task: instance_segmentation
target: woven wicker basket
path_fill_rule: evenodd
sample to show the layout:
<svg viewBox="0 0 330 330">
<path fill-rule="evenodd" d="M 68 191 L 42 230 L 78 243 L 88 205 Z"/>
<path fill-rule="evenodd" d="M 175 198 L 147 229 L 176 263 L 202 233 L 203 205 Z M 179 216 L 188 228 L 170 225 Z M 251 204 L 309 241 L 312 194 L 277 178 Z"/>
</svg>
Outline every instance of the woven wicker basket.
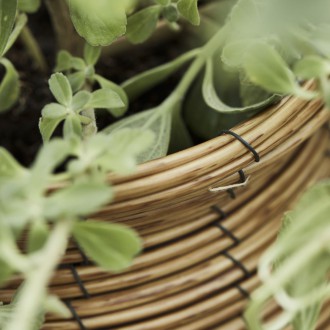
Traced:
<svg viewBox="0 0 330 330">
<path fill-rule="evenodd" d="M 255 272 L 259 257 L 275 239 L 283 212 L 290 208 L 306 187 L 321 178 L 328 176 L 330 159 L 326 155 L 328 144 L 328 130 L 321 127 L 328 121 L 328 113 L 318 101 L 308 102 L 292 98 L 287 98 L 265 112 L 234 128 L 235 136 L 229 132 L 205 143 L 179 153 L 141 165 L 136 173 L 130 176 L 120 176 L 109 175 L 109 181 L 115 185 L 116 199 L 114 203 L 104 208 L 96 217 L 102 221 L 112 221 L 124 223 L 137 229 L 144 239 L 145 251 L 136 260 L 132 268 L 122 274 L 113 275 L 105 273 L 90 263 L 75 242 L 71 242 L 62 264 L 52 280 L 51 290 L 67 301 L 73 315 L 72 320 L 65 320 L 49 315 L 44 330 L 99 329 L 143 330 L 152 329 L 176 330 L 213 329 L 234 330 L 245 329 L 241 315 L 250 294 L 259 284 Z M 0 294 L 3 300 L 10 299 L 20 280 L 15 278 Z M 320 320 L 320 329 L 326 329 L 330 323 L 329 313 L 324 312 Z M 278 312 L 274 303 L 267 308 L 265 316 L 270 318 Z M 211 192 L 210 187 L 223 187 L 223 191 Z M 227 190 L 229 185 L 239 183 L 241 187 Z"/>
</svg>

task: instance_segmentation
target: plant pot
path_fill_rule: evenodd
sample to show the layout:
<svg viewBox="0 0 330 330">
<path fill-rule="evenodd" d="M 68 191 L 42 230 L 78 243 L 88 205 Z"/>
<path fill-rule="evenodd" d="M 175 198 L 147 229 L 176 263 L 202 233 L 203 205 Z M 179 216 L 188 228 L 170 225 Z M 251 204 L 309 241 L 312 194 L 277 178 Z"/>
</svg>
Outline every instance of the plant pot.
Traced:
<svg viewBox="0 0 330 330">
<path fill-rule="evenodd" d="M 132 268 L 119 275 L 105 273 L 90 263 L 73 240 L 50 286 L 52 291 L 67 301 L 73 315 L 72 319 L 66 320 L 49 315 L 43 329 L 51 330 L 96 329 L 125 329 L 129 330 L 148 329 L 245 329 L 244 324 L 240 316 L 246 305 L 248 296 L 260 284 L 255 273 L 259 257 L 275 239 L 283 213 L 290 208 L 306 187 L 321 178 L 329 175 L 329 158 L 325 154 L 328 147 L 328 131 L 321 127 L 328 121 L 328 113 L 319 101 L 308 102 L 294 98 L 285 98 L 278 105 L 231 129 L 244 140 L 239 140 L 228 133 L 184 151 L 139 166 L 138 171 L 130 176 L 109 175 L 109 180 L 114 186 L 116 194 L 115 202 L 103 209 L 96 217 L 101 221 L 116 221 L 136 228 L 143 237 L 145 250 L 136 260 Z M 21 281 L 16 278 L 0 293 L 4 300 L 9 300 Z M 270 306 L 267 313 L 269 317 L 277 313 L 276 305 Z M 324 324 L 329 321 L 329 315 L 324 314 L 320 322 Z M 240 187 L 231 189 L 227 186 L 238 183 Z M 224 187 L 217 192 L 209 191 L 213 188 Z"/>
</svg>

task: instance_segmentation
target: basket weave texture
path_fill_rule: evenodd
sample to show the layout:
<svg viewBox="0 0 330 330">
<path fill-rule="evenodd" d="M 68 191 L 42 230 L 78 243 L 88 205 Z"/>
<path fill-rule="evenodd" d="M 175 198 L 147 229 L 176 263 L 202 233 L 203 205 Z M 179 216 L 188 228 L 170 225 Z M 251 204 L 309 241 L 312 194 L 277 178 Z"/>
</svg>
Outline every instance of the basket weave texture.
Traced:
<svg viewBox="0 0 330 330">
<path fill-rule="evenodd" d="M 327 155 L 329 135 L 328 129 L 322 127 L 329 119 L 328 112 L 319 101 L 308 102 L 288 97 L 265 112 L 232 129 L 242 140 L 227 133 L 190 149 L 141 165 L 136 173 L 130 176 L 109 175 L 109 181 L 115 186 L 116 198 L 114 203 L 104 208 L 96 217 L 101 221 L 115 221 L 134 227 L 143 236 L 145 250 L 135 261 L 133 267 L 121 274 L 106 274 L 90 263 L 73 240 L 50 286 L 50 290 L 66 300 L 74 316 L 71 320 L 65 320 L 49 315 L 43 329 L 52 330 L 90 329 L 153 330 L 213 329 L 234 330 L 246 329 L 241 315 L 248 301 L 249 295 L 260 284 L 255 273 L 259 257 L 274 240 L 278 231 L 283 213 L 291 207 L 306 187 L 330 174 L 330 159 Z M 6 289 L 0 291 L 1 298 L 9 300 L 19 283 L 19 279 L 12 281 Z M 324 312 L 320 320 L 320 329 L 326 329 L 330 322 L 329 314 Z M 271 304 L 267 309 L 265 317 L 272 318 L 278 311 L 277 305 Z M 211 192 L 210 187 L 224 187 L 223 191 Z M 232 184 L 241 184 L 239 188 L 227 189 Z M 251 148 L 244 146 L 245 140 Z M 254 149 L 261 158 L 256 157 Z"/>
</svg>

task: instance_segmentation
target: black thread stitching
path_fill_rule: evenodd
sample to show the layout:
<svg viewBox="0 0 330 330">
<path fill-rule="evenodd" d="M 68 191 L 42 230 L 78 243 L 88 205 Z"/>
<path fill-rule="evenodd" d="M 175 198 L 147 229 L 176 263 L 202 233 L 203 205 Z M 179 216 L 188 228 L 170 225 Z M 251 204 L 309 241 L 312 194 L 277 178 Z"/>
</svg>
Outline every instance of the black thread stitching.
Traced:
<svg viewBox="0 0 330 330">
<path fill-rule="evenodd" d="M 72 305 L 70 301 L 66 300 L 68 301 L 65 301 L 66 306 L 67 306 L 71 313 L 73 317 L 79 326 L 81 330 L 88 330 L 84 325 L 81 319 L 77 313 L 75 309 Z"/>
<path fill-rule="evenodd" d="M 213 205 L 211 208 L 212 210 L 220 215 L 220 219 L 218 220 L 223 220 L 227 218 L 227 214 L 220 208 L 217 205 Z"/>
<path fill-rule="evenodd" d="M 235 287 L 237 288 L 241 295 L 250 300 L 251 298 L 250 293 L 248 291 L 238 284 L 236 284 Z"/>
<path fill-rule="evenodd" d="M 216 220 L 213 224 L 214 226 L 218 228 L 227 236 L 233 241 L 235 246 L 241 242 L 240 239 L 235 236 L 232 232 L 219 222 L 220 221 L 224 220 L 227 216 L 227 214 L 221 209 L 218 206 L 214 205 L 216 206 L 212 206 L 211 209 L 220 215 L 220 219 Z"/>
<path fill-rule="evenodd" d="M 245 183 L 247 179 L 244 171 L 243 170 L 239 170 L 239 173 L 238 171 L 240 178 L 240 183 Z"/>
<path fill-rule="evenodd" d="M 236 199 L 236 195 L 235 191 L 231 188 L 229 189 L 227 189 L 227 193 L 228 193 L 231 199 Z"/>
<path fill-rule="evenodd" d="M 72 274 L 75 280 L 79 287 L 85 298 L 90 298 L 90 295 L 83 282 L 78 272 L 77 271 L 76 267 L 72 264 L 68 267 L 70 267 Z"/>
<path fill-rule="evenodd" d="M 251 277 L 251 273 L 249 271 L 245 266 L 245 265 L 231 255 L 228 251 L 225 251 L 221 253 L 228 258 L 230 260 L 238 267 L 241 269 L 244 274 L 245 278 L 247 278 Z"/>
<path fill-rule="evenodd" d="M 227 134 L 231 135 L 237 139 L 240 142 L 254 155 L 255 161 L 256 162 L 260 162 L 260 156 L 258 152 L 245 140 L 239 135 L 236 133 L 230 130 L 222 130 L 219 135 Z"/>
</svg>

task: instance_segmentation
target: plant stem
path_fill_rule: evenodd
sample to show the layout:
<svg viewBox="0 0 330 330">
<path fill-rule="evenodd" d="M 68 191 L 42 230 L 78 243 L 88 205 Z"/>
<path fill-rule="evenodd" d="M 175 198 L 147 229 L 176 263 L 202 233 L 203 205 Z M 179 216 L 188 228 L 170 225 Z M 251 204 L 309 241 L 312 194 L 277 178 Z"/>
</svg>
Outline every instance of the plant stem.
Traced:
<svg viewBox="0 0 330 330">
<path fill-rule="evenodd" d="M 96 118 L 95 111 L 92 107 L 91 109 L 82 110 L 81 115 L 91 119 L 91 121 L 89 124 L 85 125 L 83 125 L 83 136 L 85 139 L 92 136 L 96 134 L 98 130 L 96 123 Z M 91 92 L 92 88 L 90 83 L 86 82 L 84 90 Z"/>
<path fill-rule="evenodd" d="M 30 30 L 26 25 L 22 30 L 20 37 L 27 50 L 31 56 L 42 72 L 46 73 L 48 68 L 45 58 L 38 44 Z"/>
<path fill-rule="evenodd" d="M 55 269 L 65 251 L 72 227 L 73 223 L 72 221 L 65 219 L 56 224 L 43 250 L 39 256 L 40 258 L 37 266 L 27 274 L 26 281 L 24 284 L 13 313 L 8 323 L 4 328 L 4 330 L 32 330 L 34 321 L 36 320 L 41 309 L 47 293 L 47 287 Z"/>
</svg>

